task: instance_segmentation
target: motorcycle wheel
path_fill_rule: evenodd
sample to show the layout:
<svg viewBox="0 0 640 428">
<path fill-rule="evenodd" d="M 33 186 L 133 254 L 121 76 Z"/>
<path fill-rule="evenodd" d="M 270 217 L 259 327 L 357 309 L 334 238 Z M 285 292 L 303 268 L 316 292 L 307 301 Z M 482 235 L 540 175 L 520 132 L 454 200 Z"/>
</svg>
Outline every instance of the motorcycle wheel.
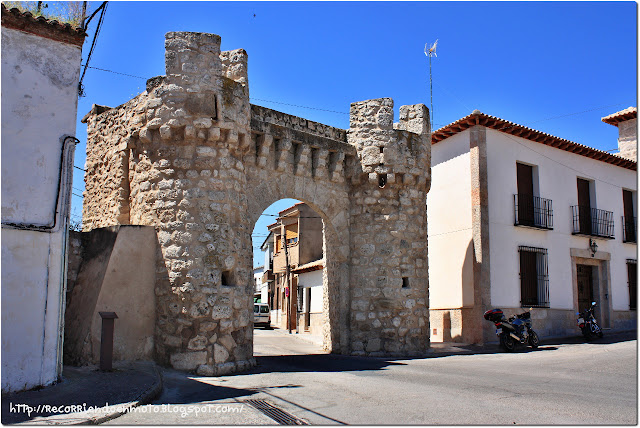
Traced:
<svg viewBox="0 0 640 428">
<path fill-rule="evenodd" d="M 508 334 L 502 334 L 500 337 L 500 343 L 503 349 L 508 352 L 513 352 L 515 351 L 516 343 L 514 339 Z"/>
<path fill-rule="evenodd" d="M 593 334 L 589 326 L 587 324 L 582 330 L 584 336 L 587 341 L 591 341 L 593 338 Z"/>
<path fill-rule="evenodd" d="M 529 345 L 534 349 L 538 348 L 539 344 L 539 338 L 536 332 L 532 330 L 530 330 L 529 335 Z"/>
</svg>

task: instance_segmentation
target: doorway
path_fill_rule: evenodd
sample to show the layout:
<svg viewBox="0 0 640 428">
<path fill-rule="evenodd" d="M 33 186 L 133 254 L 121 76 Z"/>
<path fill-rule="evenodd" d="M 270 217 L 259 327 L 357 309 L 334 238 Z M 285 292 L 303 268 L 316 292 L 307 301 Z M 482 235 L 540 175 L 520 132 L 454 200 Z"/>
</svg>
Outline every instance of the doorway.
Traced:
<svg viewBox="0 0 640 428">
<path fill-rule="evenodd" d="M 591 302 L 593 302 L 594 295 L 593 288 L 593 266 L 579 264 L 576 266 L 577 270 L 578 305 L 578 311 L 581 312 L 590 307 Z"/>
</svg>

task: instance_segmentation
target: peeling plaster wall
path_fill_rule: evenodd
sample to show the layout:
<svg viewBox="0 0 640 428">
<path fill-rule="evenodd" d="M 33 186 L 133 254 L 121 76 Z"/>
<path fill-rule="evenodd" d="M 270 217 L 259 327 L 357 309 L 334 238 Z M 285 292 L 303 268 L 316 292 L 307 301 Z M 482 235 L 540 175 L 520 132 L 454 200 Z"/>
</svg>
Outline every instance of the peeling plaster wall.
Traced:
<svg viewBox="0 0 640 428">
<path fill-rule="evenodd" d="M 62 135 L 75 135 L 77 107 L 77 87 L 81 54 L 80 48 L 7 28 L 2 28 L 2 95 L 1 99 L 2 115 L 2 177 L 1 190 L 2 222 L 18 222 L 47 223 L 51 221 L 56 195 Z"/>
<path fill-rule="evenodd" d="M 53 223 L 63 136 L 74 135 L 77 106 L 77 88 L 81 48 L 4 27 L 1 32 L 2 44 L 2 128 L 1 141 L 2 147 L 1 214 L 3 223 L 49 224 Z M 50 233 L 2 228 L 2 392 L 12 392 L 50 384 L 57 379 L 59 372 L 62 291 L 64 286 L 65 247 L 67 219 L 58 214 L 56 230 Z M 61 188 L 61 195 L 70 190 L 70 182 L 68 188 Z M 65 212 L 60 206 L 58 212 Z"/>
</svg>

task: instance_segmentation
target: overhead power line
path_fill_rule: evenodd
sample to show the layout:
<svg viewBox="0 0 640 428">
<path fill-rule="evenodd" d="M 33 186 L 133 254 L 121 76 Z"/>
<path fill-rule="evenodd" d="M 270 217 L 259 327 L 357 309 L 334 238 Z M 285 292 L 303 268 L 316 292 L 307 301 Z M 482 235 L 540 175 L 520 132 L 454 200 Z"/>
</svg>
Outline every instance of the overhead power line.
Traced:
<svg viewBox="0 0 640 428">
<path fill-rule="evenodd" d="M 147 78 L 139 76 L 123 73 L 110 70 L 102 68 L 91 66 L 86 65 L 88 64 L 82 64 L 87 68 L 89 68 L 97 70 L 111 73 L 139 79 L 148 80 Z"/>
<path fill-rule="evenodd" d="M 259 101 L 295 107 L 313 110 L 329 112 L 338 114 L 349 115 L 350 113 L 327 109 L 296 104 L 280 102 L 278 101 L 263 99 L 250 97 L 250 100 L 255 101 Z M 606 108 L 626 104 L 624 103 L 617 103 L 594 108 L 587 110 L 560 115 L 534 121 L 528 123 L 536 123 L 544 121 L 581 114 Z M 112 70 L 87 65 L 88 63 L 82 64 L 85 68 L 89 68 L 101 71 L 138 79 L 148 80 L 149 78 Z M 441 83 L 436 82 L 434 83 L 455 97 L 455 95 L 445 88 Z M 432 126 L 444 127 L 449 124 L 432 123 Z M 76 166 L 76 168 L 86 172 L 85 170 Z"/>
<path fill-rule="evenodd" d="M 251 98 L 252 100 L 257 101 L 267 102 L 284 105 L 302 108 L 321 111 L 329 112 L 338 114 L 349 115 L 350 113 L 343 112 L 332 110 L 319 108 L 300 105 L 280 102 L 271 100 L 268 100 L 256 98 Z"/>
<path fill-rule="evenodd" d="M 610 185 L 614 187 L 622 188 L 622 186 L 601 179 L 570 166 L 563 163 L 557 160 L 550 156 L 548 156 L 522 143 L 514 138 L 508 134 L 504 133 L 507 138 L 517 143 L 527 149 L 564 167 L 573 171 L 585 177 L 590 177 L 594 180 Z"/>
<path fill-rule="evenodd" d="M 96 28 L 93 40 L 85 63 L 85 67 L 81 76 L 79 80 L 78 87 L 78 97 L 84 97 L 85 95 L 83 81 L 85 75 L 92 55 L 95 48 L 96 44 L 104 18 L 107 7 L 108 2 L 105 1 L 99 8 L 101 8 L 101 13 Z M 85 30 L 88 23 L 93 17 L 97 11 L 90 18 L 85 25 Z"/>
<path fill-rule="evenodd" d="M 562 115 L 550 117 L 531 122 L 528 123 L 536 123 L 549 120 L 566 117 L 585 113 L 600 110 L 606 108 L 608 108 L 618 106 L 626 104 L 624 103 L 615 103 L 617 104 L 612 104 L 595 108 L 578 112 L 570 113 Z"/>
<path fill-rule="evenodd" d="M 321 219 L 323 217 L 313 216 L 297 216 L 294 218 L 319 218 Z M 271 214 L 261 214 L 261 216 L 279 217 L 280 217 L 279 215 Z"/>
<path fill-rule="evenodd" d="M 106 6 L 107 2 L 108 1 L 106 1 L 102 3 L 92 14 L 84 23 L 84 26 L 85 32 L 88 27 L 88 25 L 95 15 Z"/>
</svg>

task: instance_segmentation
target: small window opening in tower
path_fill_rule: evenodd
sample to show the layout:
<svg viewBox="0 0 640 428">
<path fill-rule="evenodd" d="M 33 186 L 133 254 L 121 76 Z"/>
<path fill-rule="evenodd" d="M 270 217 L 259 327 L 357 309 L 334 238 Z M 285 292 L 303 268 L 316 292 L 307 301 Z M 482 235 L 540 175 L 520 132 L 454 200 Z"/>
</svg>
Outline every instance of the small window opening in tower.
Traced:
<svg viewBox="0 0 640 428">
<path fill-rule="evenodd" d="M 384 188 L 387 182 L 387 174 L 379 174 L 379 186 L 380 188 Z"/>
</svg>

